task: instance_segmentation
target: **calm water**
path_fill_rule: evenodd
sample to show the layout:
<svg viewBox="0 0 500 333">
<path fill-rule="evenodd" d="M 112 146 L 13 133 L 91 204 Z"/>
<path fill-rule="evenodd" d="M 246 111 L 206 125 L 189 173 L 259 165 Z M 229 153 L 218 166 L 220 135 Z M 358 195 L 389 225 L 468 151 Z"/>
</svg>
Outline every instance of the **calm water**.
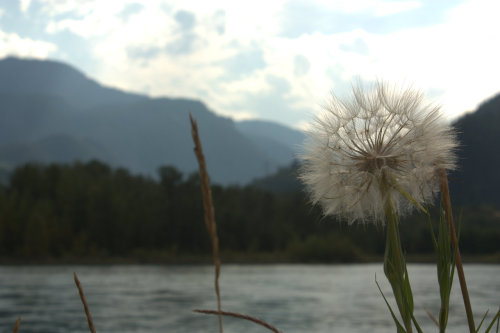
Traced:
<svg viewBox="0 0 500 333">
<path fill-rule="evenodd" d="M 82 283 L 96 327 L 98 332 L 218 332 L 217 317 L 192 313 L 194 308 L 215 309 L 216 305 L 213 289 L 213 271 L 211 266 L 9 266 L 0 268 L 0 328 L 2 332 L 10 332 L 18 315 L 22 317 L 20 333 L 39 332 L 89 332 L 72 273 L 76 271 Z M 253 315 L 272 323 L 284 332 L 355 332 L 395 332 L 391 318 L 374 282 L 375 274 L 387 296 L 392 294 L 383 274 L 381 264 L 363 265 L 227 265 L 222 268 L 221 285 L 224 309 Z M 477 322 L 484 311 L 496 312 L 500 304 L 500 265 L 467 265 L 465 269 Z M 416 316 L 425 332 L 437 332 L 426 315 L 424 307 L 437 314 L 439 306 L 435 268 L 431 265 L 410 265 L 409 270 L 415 297 Z M 468 332 L 457 280 L 455 282 L 451 305 L 449 332 Z M 269 332 L 250 322 L 224 317 L 224 332 Z"/>
</svg>

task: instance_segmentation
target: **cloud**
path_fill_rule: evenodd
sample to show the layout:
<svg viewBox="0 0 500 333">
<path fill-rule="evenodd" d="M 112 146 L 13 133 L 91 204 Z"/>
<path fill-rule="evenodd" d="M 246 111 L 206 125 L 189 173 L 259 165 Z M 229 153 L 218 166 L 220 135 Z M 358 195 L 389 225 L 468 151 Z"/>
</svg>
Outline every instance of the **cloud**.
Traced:
<svg viewBox="0 0 500 333">
<path fill-rule="evenodd" d="M 369 54 L 369 48 L 365 41 L 364 40 L 360 38 L 356 38 L 352 43 L 344 43 L 339 46 L 340 49 L 346 52 L 350 52 L 357 53 L 361 55 L 368 56 Z"/>
<path fill-rule="evenodd" d="M 413 10 L 422 6 L 421 1 L 388 1 L 386 2 L 380 2 L 375 8 L 375 16 L 388 16 L 404 12 Z"/>
<path fill-rule="evenodd" d="M 350 93 L 352 85 L 352 79 L 346 73 L 345 69 L 339 64 L 335 64 L 331 66 L 328 66 L 325 72 L 327 76 L 331 81 L 330 92 L 338 96 L 344 96 Z M 329 98 L 325 95 L 325 99 Z"/>
<path fill-rule="evenodd" d="M 57 46 L 51 43 L 43 41 L 20 37 L 18 34 L 12 33 L 6 33 L 0 30 L 0 57 L 12 55 L 23 57 L 30 57 L 39 58 L 43 59 L 48 57 L 52 54 L 57 50 Z"/>
<path fill-rule="evenodd" d="M 125 7 L 118 13 L 118 17 L 120 17 L 123 21 L 127 21 L 130 17 L 139 13 L 144 9 L 143 5 L 139 3 L 132 3 L 125 5 Z"/>
<path fill-rule="evenodd" d="M 266 67 L 266 63 L 264 59 L 264 55 L 263 50 L 256 45 L 257 44 L 252 44 L 251 46 L 244 48 L 238 45 L 236 49 L 240 49 L 237 54 L 227 58 L 222 61 L 218 62 L 218 64 L 223 66 L 226 72 L 227 73 L 223 76 L 225 80 L 235 80 L 240 79 L 251 74 L 255 71 Z"/>
<path fill-rule="evenodd" d="M 290 124 L 297 123 L 303 118 L 304 114 L 310 114 L 311 110 L 296 105 L 297 97 L 292 94 L 292 84 L 285 78 L 273 75 L 266 75 L 264 79 L 266 85 L 259 90 L 250 92 L 240 91 L 238 100 L 229 105 L 236 111 L 246 114 L 251 114 L 256 118 L 270 120 L 282 123 L 288 123 Z"/>
<path fill-rule="evenodd" d="M 20 10 L 24 13 L 27 12 L 30 6 L 31 2 L 31 0 L 20 0 L 19 5 Z"/>
<path fill-rule="evenodd" d="M 162 51 L 162 48 L 156 46 L 152 46 L 148 47 L 149 46 L 141 47 L 135 47 L 129 46 L 126 51 L 127 53 L 127 57 L 133 59 L 144 59 L 148 60 L 156 58 Z"/>
<path fill-rule="evenodd" d="M 306 56 L 300 55 L 296 55 L 294 58 L 294 75 L 299 77 L 304 75 L 308 73 L 310 69 L 311 65 L 309 61 Z"/>
<path fill-rule="evenodd" d="M 179 10 L 175 15 L 175 19 L 183 31 L 191 31 L 194 27 L 196 23 L 196 19 L 195 15 L 191 12 L 183 10 Z"/>
<path fill-rule="evenodd" d="M 226 27 L 225 29 L 226 21 L 226 12 L 223 10 L 218 10 L 212 15 L 213 23 L 214 25 L 216 30 L 219 35 L 223 35 L 225 33 Z"/>
<path fill-rule="evenodd" d="M 446 12 L 460 2 L 427 0 L 423 1 L 385 1 L 381 0 L 367 1 L 341 1 L 333 2 L 329 5 L 312 1 L 308 2 L 297 0 L 293 0 L 286 3 L 281 14 L 281 35 L 288 38 L 296 38 L 303 34 L 312 34 L 316 32 L 327 34 L 333 34 L 347 32 L 359 29 L 372 33 L 385 34 L 397 31 L 403 28 L 412 28 L 429 26 L 443 22 L 446 17 Z"/>
<path fill-rule="evenodd" d="M 197 35 L 193 33 L 184 33 L 173 41 L 168 44 L 165 49 L 167 53 L 174 55 L 184 55 L 193 52 L 196 46 L 196 43 L 199 39 Z"/>
<path fill-rule="evenodd" d="M 294 0 L 266 1 L 266 11 L 256 4 L 215 0 L 203 3 L 196 0 L 100 1 L 39 0 L 23 5 L 27 13 L 22 12 L 19 1 L 0 5 L 4 13 L 1 20 L 0 51 L 63 59 L 82 69 L 100 81 L 127 90 L 147 92 L 154 96 L 178 96 L 201 99 L 217 112 L 236 117 L 262 117 L 291 125 L 301 124 L 328 99 L 330 90 L 342 95 L 349 92 L 352 79 L 358 77 L 366 81 L 381 78 L 396 82 L 401 79 L 414 82 L 445 104 L 445 109 L 454 114 L 474 108 L 477 103 L 498 91 L 497 78 L 500 74 L 497 64 L 500 53 L 497 32 L 500 28 L 496 15 L 498 7 L 495 2 L 482 0 L 466 1 L 434 1 L 338 0 L 334 1 L 312 0 Z"/>
<path fill-rule="evenodd" d="M 166 52 L 172 55 L 184 55 L 190 53 L 194 51 L 196 47 L 196 43 L 200 40 L 197 34 L 193 32 L 196 25 L 196 16 L 191 12 L 184 10 L 180 10 L 175 13 L 174 18 L 177 24 L 179 31 L 176 36 L 174 40 L 169 42 L 165 48 Z"/>
</svg>

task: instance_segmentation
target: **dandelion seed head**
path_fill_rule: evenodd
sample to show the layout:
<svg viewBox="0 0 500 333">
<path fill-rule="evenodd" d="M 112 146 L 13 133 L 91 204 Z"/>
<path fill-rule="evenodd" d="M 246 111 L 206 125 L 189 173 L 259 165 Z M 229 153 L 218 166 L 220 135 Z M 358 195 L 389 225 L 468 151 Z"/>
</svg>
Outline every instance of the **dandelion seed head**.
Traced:
<svg viewBox="0 0 500 333">
<path fill-rule="evenodd" d="M 334 95 L 308 131 L 302 161 L 301 179 L 306 186 L 313 203 L 319 203 L 322 207 L 325 215 L 335 215 L 346 219 L 351 223 L 355 221 L 384 222 L 384 202 L 389 196 L 398 215 L 409 212 L 412 206 L 393 184 L 410 194 L 420 205 L 432 198 L 437 188 L 436 170 L 442 168 L 450 170 L 455 168 L 455 156 L 454 151 L 457 145 L 454 134 L 450 126 L 441 118 L 439 106 L 425 102 L 423 94 L 411 88 L 399 89 L 378 81 L 373 88 L 368 90 L 360 84 L 353 87 L 352 94 L 349 99 L 341 99 Z M 380 189 L 381 184 L 385 184 L 389 187 L 385 192 Z"/>
</svg>

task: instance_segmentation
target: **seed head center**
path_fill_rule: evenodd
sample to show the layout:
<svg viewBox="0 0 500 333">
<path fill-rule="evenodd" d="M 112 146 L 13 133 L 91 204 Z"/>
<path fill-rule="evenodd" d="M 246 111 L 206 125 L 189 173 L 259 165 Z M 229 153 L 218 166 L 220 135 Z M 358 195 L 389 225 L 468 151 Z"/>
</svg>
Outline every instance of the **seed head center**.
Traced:
<svg viewBox="0 0 500 333">
<path fill-rule="evenodd" d="M 380 170 L 386 168 L 397 169 L 401 162 L 399 158 L 395 156 L 384 156 L 371 153 L 366 155 L 359 158 L 356 164 L 359 170 L 371 173 L 375 173 Z"/>
</svg>

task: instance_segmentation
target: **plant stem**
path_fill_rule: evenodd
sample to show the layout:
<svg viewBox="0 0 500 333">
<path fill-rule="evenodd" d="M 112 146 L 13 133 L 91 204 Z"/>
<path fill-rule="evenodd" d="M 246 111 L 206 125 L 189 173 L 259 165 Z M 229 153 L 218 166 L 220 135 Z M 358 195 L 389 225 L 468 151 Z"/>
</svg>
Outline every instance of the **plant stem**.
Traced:
<svg viewBox="0 0 500 333">
<path fill-rule="evenodd" d="M 19 316 L 15 323 L 14 330 L 13 328 L 13 333 L 17 333 L 18 332 L 21 321 L 21 317 Z"/>
<path fill-rule="evenodd" d="M 456 263 L 457 273 L 459 280 L 463 298 L 468 322 L 470 333 L 476 333 L 471 304 L 466 283 L 461 256 L 459 249 L 455 230 L 450 197 L 447 175 L 445 169 L 440 169 L 438 172 L 439 177 L 440 189 L 447 222 L 449 227 L 453 251 L 456 253 Z"/>
<path fill-rule="evenodd" d="M 404 258 L 402 254 L 401 242 L 400 240 L 397 216 L 393 208 L 390 198 L 387 198 L 384 209 L 387 223 L 386 248 L 386 252 L 384 258 L 384 271 L 392 287 L 396 302 L 402 318 L 405 328 L 408 333 L 412 333 L 411 314 L 412 310 L 404 287 L 407 277 L 405 277 L 406 271 L 406 267 Z"/>
<path fill-rule="evenodd" d="M 89 328 L 92 333 L 96 333 L 96 332 L 91 315 L 88 306 L 83 290 L 83 288 L 77 276 L 76 272 L 74 272 L 74 280 L 79 292 L 80 297 L 83 304 L 89 327 Z"/>
<path fill-rule="evenodd" d="M 212 245 L 212 252 L 215 269 L 215 274 L 214 285 L 217 299 L 217 303 L 219 324 L 219 332 L 223 333 L 221 301 L 219 282 L 220 271 L 221 263 L 219 255 L 219 243 L 217 234 L 214 207 L 205 158 L 203 153 L 201 141 L 198 132 L 197 124 L 190 113 L 191 131 L 195 147 L 194 149 L 196 157 L 198 161 L 202 192 L 204 211 L 204 221 L 210 237 Z"/>
<path fill-rule="evenodd" d="M 229 316 L 242 319 L 251 321 L 266 328 L 267 328 L 273 332 L 278 333 L 282 333 L 277 328 L 266 322 L 258 318 L 243 314 L 233 312 L 223 311 L 206 310 L 200 309 L 195 309 L 194 312 L 198 312 L 198 313 L 219 315 L 221 314 L 225 316 Z"/>
</svg>

